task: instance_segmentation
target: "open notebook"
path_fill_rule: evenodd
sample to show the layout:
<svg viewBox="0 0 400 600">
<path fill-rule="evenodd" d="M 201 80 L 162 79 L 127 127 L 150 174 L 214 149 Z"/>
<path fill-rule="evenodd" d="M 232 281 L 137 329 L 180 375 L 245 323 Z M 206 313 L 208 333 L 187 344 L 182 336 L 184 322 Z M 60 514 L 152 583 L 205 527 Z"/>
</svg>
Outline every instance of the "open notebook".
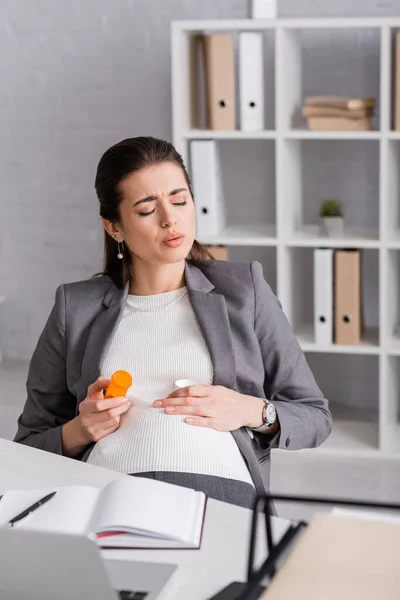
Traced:
<svg viewBox="0 0 400 600">
<path fill-rule="evenodd" d="M 92 486 L 73 485 L 31 490 L 10 490 L 5 492 L 0 502 L 0 526 L 6 524 L 11 519 L 47 494 L 57 490 L 54 497 L 15 525 L 14 527 L 69 533 L 95 534 L 99 547 L 116 548 L 199 548 L 204 521 L 206 498 L 205 494 L 191 489 L 149 479 L 132 477 L 111 482 L 101 490 Z"/>
</svg>

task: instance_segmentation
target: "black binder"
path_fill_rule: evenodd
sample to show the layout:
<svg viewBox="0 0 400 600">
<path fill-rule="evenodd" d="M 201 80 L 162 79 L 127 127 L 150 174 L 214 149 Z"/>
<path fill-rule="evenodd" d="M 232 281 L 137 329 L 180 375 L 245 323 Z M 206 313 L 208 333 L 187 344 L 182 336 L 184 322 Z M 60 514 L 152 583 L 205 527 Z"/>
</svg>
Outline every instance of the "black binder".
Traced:
<svg viewBox="0 0 400 600">
<path fill-rule="evenodd" d="M 247 582 L 233 582 L 208 600 L 257 600 L 266 588 L 261 583 L 267 577 L 272 578 L 277 570 L 279 561 L 283 558 L 285 553 L 298 535 L 308 523 L 304 521 L 290 524 L 286 532 L 276 544 L 273 543 L 272 535 L 271 514 L 274 501 L 283 501 L 303 503 L 313 503 L 335 505 L 342 505 L 360 508 L 375 508 L 400 511 L 400 504 L 382 503 L 332 498 L 310 497 L 304 497 L 266 494 L 268 495 L 258 495 L 255 501 L 252 518 L 251 533 L 248 562 Z M 254 567 L 254 559 L 259 511 L 264 512 L 268 555 L 266 559 L 257 571 Z"/>
</svg>

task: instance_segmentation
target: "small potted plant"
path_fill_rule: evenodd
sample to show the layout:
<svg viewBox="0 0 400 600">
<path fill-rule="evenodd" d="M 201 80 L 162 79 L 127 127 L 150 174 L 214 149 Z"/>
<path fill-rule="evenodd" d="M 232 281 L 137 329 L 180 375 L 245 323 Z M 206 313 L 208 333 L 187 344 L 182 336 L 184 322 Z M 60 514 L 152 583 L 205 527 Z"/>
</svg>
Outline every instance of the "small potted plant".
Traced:
<svg viewBox="0 0 400 600">
<path fill-rule="evenodd" d="M 321 227 L 323 235 L 330 237 L 340 237 L 343 233 L 344 222 L 341 204 L 340 200 L 336 199 L 328 199 L 323 202 L 320 209 Z"/>
</svg>

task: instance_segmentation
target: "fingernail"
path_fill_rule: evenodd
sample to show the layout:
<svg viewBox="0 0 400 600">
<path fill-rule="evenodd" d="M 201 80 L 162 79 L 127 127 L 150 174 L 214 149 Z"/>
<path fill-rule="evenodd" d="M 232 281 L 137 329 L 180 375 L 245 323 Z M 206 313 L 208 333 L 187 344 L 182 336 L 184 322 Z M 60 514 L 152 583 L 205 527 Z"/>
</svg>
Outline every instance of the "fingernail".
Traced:
<svg viewBox="0 0 400 600">
<path fill-rule="evenodd" d="M 185 419 L 186 423 L 190 424 L 194 422 L 194 419 L 189 417 L 190 418 L 187 418 Z"/>
<path fill-rule="evenodd" d="M 158 401 L 153 402 L 153 406 L 156 407 L 160 407 L 162 405 L 162 401 L 160 400 L 156 400 Z"/>
<path fill-rule="evenodd" d="M 175 410 L 175 408 L 173 407 L 168 407 L 165 409 L 167 413 L 173 413 Z"/>
</svg>

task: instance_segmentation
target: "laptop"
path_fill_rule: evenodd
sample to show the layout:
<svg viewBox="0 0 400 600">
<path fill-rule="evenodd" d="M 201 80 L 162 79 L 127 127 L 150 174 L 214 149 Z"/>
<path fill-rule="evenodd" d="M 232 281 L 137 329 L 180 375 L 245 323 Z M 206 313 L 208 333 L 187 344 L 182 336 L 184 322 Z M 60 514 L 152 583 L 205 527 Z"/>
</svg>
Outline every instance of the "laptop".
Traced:
<svg viewBox="0 0 400 600">
<path fill-rule="evenodd" d="M 176 565 L 170 564 L 113 559 L 103 559 L 94 538 L 83 535 L 36 531 L 2 526 L 0 530 L 0 600 L 156 600 L 176 569 Z"/>
</svg>

